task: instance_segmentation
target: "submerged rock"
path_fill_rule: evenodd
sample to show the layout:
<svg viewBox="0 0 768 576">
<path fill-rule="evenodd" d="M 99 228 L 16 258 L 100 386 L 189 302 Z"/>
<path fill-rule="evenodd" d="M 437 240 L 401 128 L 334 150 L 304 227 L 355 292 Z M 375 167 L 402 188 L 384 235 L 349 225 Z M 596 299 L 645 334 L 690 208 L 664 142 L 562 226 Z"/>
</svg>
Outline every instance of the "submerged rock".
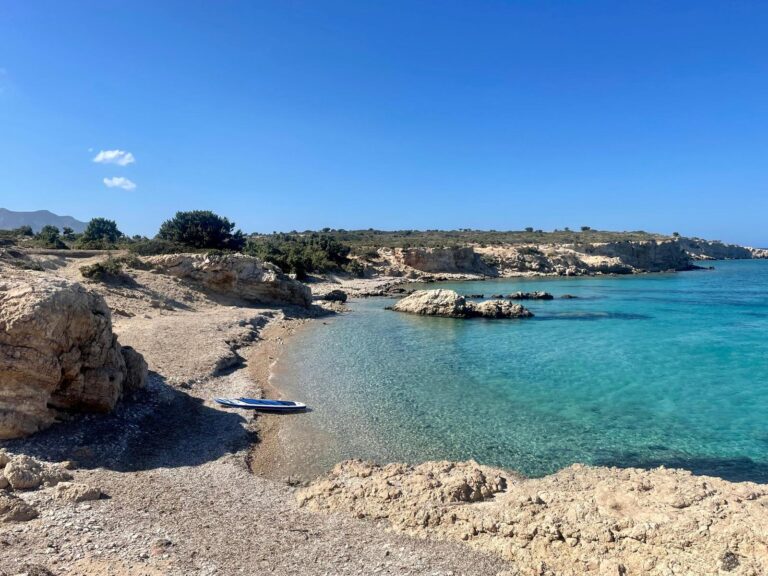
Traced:
<svg viewBox="0 0 768 576">
<path fill-rule="evenodd" d="M 151 257 L 146 259 L 156 272 L 163 273 L 199 282 L 205 287 L 213 291 L 264 304 L 310 306 L 312 299 L 311 288 L 285 275 L 278 267 L 254 257 L 237 254 L 172 254 Z"/>
<path fill-rule="evenodd" d="M 524 318 L 533 317 L 532 313 L 521 305 L 499 300 L 493 300 L 477 303 L 469 302 L 462 296 L 451 290 L 440 289 L 436 290 L 423 290 L 417 291 L 397 302 L 391 309 L 396 311 L 420 315 L 459 318 L 485 317 L 490 318 Z"/>
<path fill-rule="evenodd" d="M 102 297 L 78 284 L 33 273 L 0 280 L 0 438 L 12 438 L 30 434 L 48 426 L 56 420 L 59 410 L 105 412 L 111 410 L 122 395 L 127 381 L 133 389 L 144 386 L 146 371 L 136 371 L 141 355 L 132 351 L 127 353 L 132 361 L 126 366 L 126 357 L 112 330 L 110 311 Z"/>
</svg>

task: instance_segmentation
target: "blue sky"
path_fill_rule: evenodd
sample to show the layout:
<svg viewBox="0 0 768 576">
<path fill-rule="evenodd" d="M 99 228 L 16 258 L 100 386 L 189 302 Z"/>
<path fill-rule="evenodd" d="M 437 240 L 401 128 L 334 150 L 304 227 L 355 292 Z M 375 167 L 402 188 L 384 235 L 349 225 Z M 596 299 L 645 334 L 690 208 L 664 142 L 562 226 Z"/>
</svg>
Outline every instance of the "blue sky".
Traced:
<svg viewBox="0 0 768 576">
<path fill-rule="evenodd" d="M 154 234 L 162 221 L 181 209 L 212 209 L 235 220 L 246 232 L 318 228 L 465 228 L 502 229 L 579 227 L 671 231 L 768 246 L 768 35 L 768 3 L 739 1 L 424 1 L 277 1 L 5 0 L 0 3 L 0 206 L 16 210 L 47 209 L 85 219 L 99 215 L 115 218 L 126 233 Z M 132 153 L 134 162 L 123 164 L 93 162 L 99 151 Z"/>
</svg>

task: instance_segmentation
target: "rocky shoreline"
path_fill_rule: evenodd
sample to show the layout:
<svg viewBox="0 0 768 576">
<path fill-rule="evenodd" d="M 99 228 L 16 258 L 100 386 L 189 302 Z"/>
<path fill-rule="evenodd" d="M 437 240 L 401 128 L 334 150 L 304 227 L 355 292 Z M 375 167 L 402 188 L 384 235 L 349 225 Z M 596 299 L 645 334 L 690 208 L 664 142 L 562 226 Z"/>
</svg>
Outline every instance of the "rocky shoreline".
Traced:
<svg viewBox="0 0 768 576">
<path fill-rule="evenodd" d="M 558 574 L 760 574 L 768 572 L 768 491 L 764 485 L 728 482 L 673 470 L 626 470 L 574 466 L 547 478 L 525 480 L 513 473 L 469 463 L 427 463 L 417 466 L 347 462 L 307 486 L 296 487 L 254 474 L 275 467 L 280 420 L 273 416 L 256 416 L 220 408 L 211 401 L 214 396 L 279 396 L 268 377 L 286 342 L 302 325 L 344 308 L 339 301 L 316 300 L 312 306 L 266 306 L 243 297 L 265 292 L 257 286 L 240 291 L 217 259 L 211 269 L 216 283 L 198 275 L 210 264 L 195 259 L 196 274 L 167 274 L 164 270 L 132 269 L 126 280 L 86 285 L 108 304 L 117 338 L 143 355 L 150 369 L 146 384 L 111 413 L 75 416 L 27 438 L 0 442 L 6 458 L 39 472 L 36 487 L 0 490 L 0 573 L 117 575 L 236 574 L 244 570 L 280 574 L 380 573 L 385 574 Z M 340 288 L 353 297 L 368 292 L 397 293 L 404 277 L 311 284 L 316 295 Z M 78 282 L 80 266 L 105 257 L 87 254 L 87 260 L 42 255 L 35 261 L 45 270 L 32 273 Z M 284 287 L 269 294 L 302 294 L 302 290 Z"/>
</svg>

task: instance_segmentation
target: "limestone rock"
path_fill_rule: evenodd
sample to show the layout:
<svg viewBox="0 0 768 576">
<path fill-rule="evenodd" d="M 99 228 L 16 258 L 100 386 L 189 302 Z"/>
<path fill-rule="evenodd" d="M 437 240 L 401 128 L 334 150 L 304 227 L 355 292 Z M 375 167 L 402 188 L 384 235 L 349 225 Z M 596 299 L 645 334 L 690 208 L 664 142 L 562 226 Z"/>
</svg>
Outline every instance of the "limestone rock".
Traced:
<svg viewBox="0 0 768 576">
<path fill-rule="evenodd" d="M 10 493 L 4 491 L 0 491 L 0 522 L 22 522 L 32 520 L 38 516 L 37 510 L 20 498 Z"/>
<path fill-rule="evenodd" d="M 121 351 L 127 370 L 124 386 L 125 391 L 133 392 L 145 387 L 148 376 L 148 364 L 142 355 L 129 346 L 122 346 Z"/>
<path fill-rule="evenodd" d="M 498 300 L 493 300 L 477 303 L 468 301 L 462 296 L 451 290 L 439 289 L 437 290 L 423 290 L 417 291 L 397 302 L 392 308 L 396 311 L 429 316 L 438 316 L 456 318 L 484 317 L 489 318 L 526 318 L 534 316 L 531 312 L 520 305 Z"/>
<path fill-rule="evenodd" d="M 3 470 L 3 474 L 13 490 L 26 490 L 35 489 L 43 485 L 49 486 L 53 486 L 63 481 L 67 481 L 72 479 L 71 474 L 57 466 L 42 463 L 27 455 L 18 455 L 11 458 Z"/>
<path fill-rule="evenodd" d="M 745 576 L 768 574 L 768 485 L 733 483 L 717 478 L 694 476 L 687 471 L 663 469 L 650 470 L 595 467 L 575 465 L 543 478 L 528 479 L 473 463 L 430 462 L 414 466 L 399 464 L 379 465 L 356 461 L 344 462 L 296 494 L 301 504 L 313 510 L 384 519 L 394 528 L 415 536 L 460 541 L 510 560 L 521 574 L 553 574 L 571 576 L 614 574 L 619 575 L 719 574 L 724 572 Z"/>
<path fill-rule="evenodd" d="M 78 284 L 32 272 L 8 276 L 0 281 L 0 438 L 12 438 L 30 434 L 48 426 L 56 420 L 58 410 L 93 411 L 110 411 L 121 396 L 126 378 L 137 384 L 144 376 L 129 371 L 112 327 L 110 311 L 102 297 Z"/>
<path fill-rule="evenodd" d="M 55 498 L 75 503 L 87 501 L 98 500 L 101 496 L 102 492 L 99 488 L 90 486 L 82 483 L 72 482 L 61 482 L 56 486 L 54 494 Z"/>
<path fill-rule="evenodd" d="M 422 272 L 441 273 L 461 273 L 494 275 L 494 270 L 483 262 L 479 254 L 471 247 L 449 248 L 428 248 L 417 247 L 399 249 L 395 250 L 395 256 L 400 264 Z"/>
<path fill-rule="evenodd" d="M 278 305 L 293 305 L 310 306 L 312 297 L 310 288 L 284 274 L 278 267 L 254 257 L 237 254 L 173 254 L 150 257 L 145 260 L 153 266 L 154 271 L 194 281 L 213 291 L 230 295 L 254 302 Z"/>
</svg>

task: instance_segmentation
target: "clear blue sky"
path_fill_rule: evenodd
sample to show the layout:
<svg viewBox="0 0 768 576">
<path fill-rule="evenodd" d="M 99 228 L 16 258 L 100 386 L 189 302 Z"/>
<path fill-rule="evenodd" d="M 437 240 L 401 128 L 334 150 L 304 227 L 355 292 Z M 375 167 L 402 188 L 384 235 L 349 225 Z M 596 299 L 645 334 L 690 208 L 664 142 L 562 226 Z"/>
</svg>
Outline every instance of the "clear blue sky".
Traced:
<svg viewBox="0 0 768 576">
<path fill-rule="evenodd" d="M 3 0 L 0 4 L 0 206 L 18 210 L 45 208 L 84 219 L 99 215 L 116 219 L 124 232 L 154 234 L 162 220 L 181 209 L 212 209 L 229 217 L 247 232 L 317 228 L 465 228 L 502 229 L 579 227 L 671 231 L 768 246 L 768 2 L 726 1 L 391 1 Z M 136 161 L 125 166 L 93 162 L 98 151 L 129 151 Z"/>
</svg>

